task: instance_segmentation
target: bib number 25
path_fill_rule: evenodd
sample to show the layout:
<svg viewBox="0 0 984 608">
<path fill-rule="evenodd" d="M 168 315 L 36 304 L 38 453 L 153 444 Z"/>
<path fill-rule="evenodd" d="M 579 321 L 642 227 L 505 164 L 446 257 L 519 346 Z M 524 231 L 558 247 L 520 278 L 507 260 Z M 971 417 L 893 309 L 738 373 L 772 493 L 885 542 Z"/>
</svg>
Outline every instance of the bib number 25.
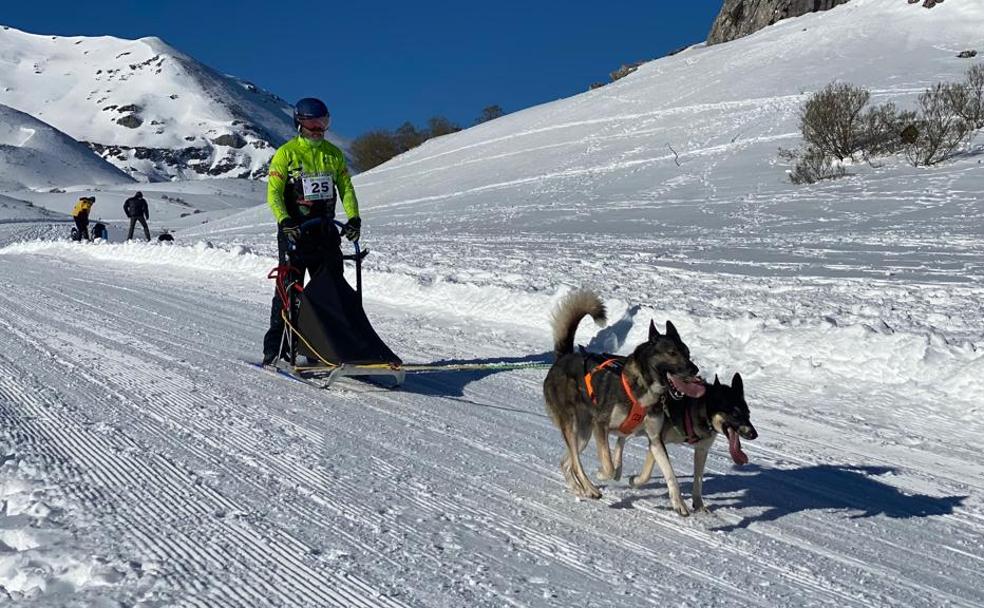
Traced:
<svg viewBox="0 0 984 608">
<path fill-rule="evenodd" d="M 331 176 L 326 175 L 324 176 L 304 176 L 302 179 L 303 191 L 305 200 L 313 201 L 314 200 L 330 200 L 334 198 L 335 194 L 334 184 Z"/>
</svg>

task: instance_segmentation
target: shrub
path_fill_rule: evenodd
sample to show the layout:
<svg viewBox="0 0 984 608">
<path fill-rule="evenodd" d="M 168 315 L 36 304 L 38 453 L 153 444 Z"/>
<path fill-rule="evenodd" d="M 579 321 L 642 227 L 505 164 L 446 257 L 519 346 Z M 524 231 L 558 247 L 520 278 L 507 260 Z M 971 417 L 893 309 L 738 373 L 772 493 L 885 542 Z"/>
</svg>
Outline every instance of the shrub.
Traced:
<svg viewBox="0 0 984 608">
<path fill-rule="evenodd" d="M 932 88 L 925 91 L 919 98 L 919 117 L 916 123 L 918 133 L 913 143 L 904 145 L 906 156 L 913 165 L 934 165 L 951 157 L 962 144 L 969 139 L 973 129 L 968 121 L 961 116 L 960 108 L 966 107 L 967 85 L 939 83 Z"/>
<path fill-rule="evenodd" d="M 396 144 L 401 153 L 407 151 L 416 147 L 428 139 L 427 133 L 420 131 L 411 123 L 407 121 L 396 130 L 394 134 L 396 140 Z"/>
<path fill-rule="evenodd" d="M 904 149 L 905 141 L 911 132 L 906 132 L 917 122 L 917 114 L 912 111 L 899 111 L 894 103 L 890 102 L 871 109 L 864 113 L 860 119 L 859 151 L 868 159 L 873 156 L 896 154 Z"/>
<path fill-rule="evenodd" d="M 790 181 L 795 184 L 812 184 L 822 180 L 838 178 L 846 175 L 846 169 L 829 155 L 814 147 L 808 146 L 804 151 L 779 149 L 779 157 L 790 161 L 795 161 L 793 168 L 789 173 Z"/>
<path fill-rule="evenodd" d="M 973 129 L 979 129 L 984 128 L 984 64 L 977 64 L 968 70 L 965 82 L 963 86 L 964 90 L 959 104 L 956 109 L 958 113 L 969 125 Z"/>
<path fill-rule="evenodd" d="M 389 160 L 401 152 L 397 144 L 397 140 L 391 132 L 384 130 L 373 130 L 362 135 L 353 140 L 349 148 L 354 167 L 360 171 L 367 171 Z"/>
<path fill-rule="evenodd" d="M 801 110 L 800 119 L 801 132 L 807 145 L 823 155 L 838 159 L 850 158 L 862 149 L 863 124 L 862 112 L 870 97 L 870 91 L 844 83 L 831 83 L 808 99 Z"/>
<path fill-rule="evenodd" d="M 461 127 L 442 116 L 434 116 L 428 120 L 428 132 L 429 138 L 437 137 L 460 131 Z"/>
<path fill-rule="evenodd" d="M 480 116 L 475 121 L 476 125 L 504 116 L 505 114 L 500 105 L 492 105 L 484 108 Z"/>
</svg>

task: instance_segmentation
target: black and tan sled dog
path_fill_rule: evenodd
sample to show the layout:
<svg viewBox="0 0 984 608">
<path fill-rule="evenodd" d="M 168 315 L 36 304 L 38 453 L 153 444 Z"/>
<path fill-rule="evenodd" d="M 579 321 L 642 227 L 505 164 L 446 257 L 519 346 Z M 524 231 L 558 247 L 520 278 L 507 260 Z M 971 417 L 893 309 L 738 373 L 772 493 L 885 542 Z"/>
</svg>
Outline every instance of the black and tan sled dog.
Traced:
<svg viewBox="0 0 984 608">
<path fill-rule="evenodd" d="M 650 441 L 650 453 L 666 479 L 672 505 L 678 513 L 688 514 L 663 443 L 664 401 L 667 396 L 700 398 L 706 390 L 703 382 L 696 376 L 698 368 L 690 359 L 690 353 L 672 323 L 667 322 L 665 335 L 660 333 L 651 321 L 648 340 L 638 346 L 629 356 L 599 360 L 601 356 L 583 352 L 574 353 L 574 335 L 579 322 L 588 314 L 602 326 L 606 321 L 606 310 L 598 296 L 589 290 L 578 290 L 565 297 L 553 312 L 552 324 L 556 359 L 544 382 L 544 396 L 547 411 L 563 435 L 566 451 L 561 463 L 561 469 L 572 492 L 585 498 L 600 498 L 601 493 L 584 472 L 580 455 L 597 428 L 604 441 L 596 441 L 603 470 L 613 471 L 606 433 L 627 437 L 643 431 Z M 620 366 L 618 373 L 612 373 L 609 368 Z"/>
<path fill-rule="evenodd" d="M 672 398 L 665 403 L 664 414 L 667 418 L 662 426 L 661 437 L 663 444 L 688 442 L 694 448 L 692 502 L 694 511 L 706 511 L 702 496 L 703 475 L 709 450 L 718 434 L 725 436 L 728 441 L 731 458 L 738 465 L 747 464 L 748 458 L 741 448 L 741 438 L 752 440 L 757 439 L 757 432 L 751 422 L 749 409 L 744 396 L 743 380 L 737 372 L 732 379 L 732 385 L 722 384 L 716 375 L 713 384 L 707 385 L 705 394 L 700 397 L 683 396 L 680 400 Z M 627 437 L 619 435 L 613 459 L 602 458 L 602 462 L 613 462 L 606 471 L 604 463 L 598 475 L 604 479 L 619 479 L 621 475 L 623 447 Z M 640 487 L 649 481 L 655 462 L 651 449 L 648 453 L 640 475 L 630 478 L 630 484 L 634 487 Z M 608 440 L 607 433 L 595 432 L 596 441 L 607 445 Z"/>
</svg>

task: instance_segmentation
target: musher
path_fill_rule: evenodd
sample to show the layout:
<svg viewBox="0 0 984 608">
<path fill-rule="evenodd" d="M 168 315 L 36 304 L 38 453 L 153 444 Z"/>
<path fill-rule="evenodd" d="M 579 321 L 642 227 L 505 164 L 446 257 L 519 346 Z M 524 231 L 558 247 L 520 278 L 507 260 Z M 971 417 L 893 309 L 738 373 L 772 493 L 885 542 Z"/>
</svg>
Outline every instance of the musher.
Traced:
<svg viewBox="0 0 984 608">
<path fill-rule="evenodd" d="M 319 217 L 326 218 L 329 223 L 334 219 L 336 203 L 339 197 L 348 220 L 342 231 L 347 240 L 357 240 L 360 234 L 361 222 L 358 203 L 342 150 L 323 138 L 330 122 L 329 110 L 321 100 L 314 98 L 303 98 L 296 103 L 293 116 L 298 135 L 278 148 L 271 161 L 269 172 L 267 200 L 278 226 L 277 237 L 280 266 L 289 265 L 288 248 L 302 238 L 300 227 L 304 221 Z M 326 253 L 319 259 L 299 263 L 295 260 L 288 280 L 304 280 L 305 269 L 312 277 L 321 272 L 343 273 L 343 264 L 340 238 L 333 224 L 318 234 L 318 249 Z M 263 350 L 263 365 L 273 364 L 278 357 L 288 355 L 279 352 L 284 325 L 281 298 L 275 289 L 270 315 L 270 327 L 264 337 Z"/>
</svg>

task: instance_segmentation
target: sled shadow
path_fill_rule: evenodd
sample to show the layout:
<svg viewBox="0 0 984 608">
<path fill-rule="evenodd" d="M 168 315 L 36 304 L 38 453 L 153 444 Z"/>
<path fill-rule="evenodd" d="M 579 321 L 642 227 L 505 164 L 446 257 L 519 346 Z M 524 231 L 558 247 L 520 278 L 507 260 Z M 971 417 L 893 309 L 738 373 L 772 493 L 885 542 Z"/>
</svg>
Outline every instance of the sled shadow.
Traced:
<svg viewBox="0 0 984 608">
<path fill-rule="evenodd" d="M 921 518 L 951 514 L 955 508 L 963 503 L 967 496 L 950 496 L 936 497 L 918 494 L 908 494 L 875 478 L 897 471 L 893 467 L 875 466 L 821 465 L 790 469 L 773 469 L 747 464 L 742 470 L 753 474 L 717 475 L 705 478 L 705 502 L 712 506 L 716 503 L 739 509 L 765 509 L 759 515 L 748 517 L 739 523 L 716 529 L 726 531 L 748 527 L 751 523 L 773 521 L 790 514 L 811 510 L 842 510 L 851 512 L 848 519 L 858 519 L 881 516 L 897 519 Z M 722 495 L 737 495 L 730 505 Z"/>
<path fill-rule="evenodd" d="M 489 369 L 436 371 L 432 372 L 408 373 L 403 384 L 398 390 L 422 395 L 446 397 L 460 397 L 464 395 L 464 388 L 471 383 L 496 374 L 524 370 L 487 368 Z M 539 354 L 531 354 L 526 356 L 476 359 L 447 359 L 424 364 L 431 366 L 481 365 L 502 364 L 550 364 L 553 360 L 552 351 Z M 546 369 L 537 370 L 545 375 Z"/>
</svg>

